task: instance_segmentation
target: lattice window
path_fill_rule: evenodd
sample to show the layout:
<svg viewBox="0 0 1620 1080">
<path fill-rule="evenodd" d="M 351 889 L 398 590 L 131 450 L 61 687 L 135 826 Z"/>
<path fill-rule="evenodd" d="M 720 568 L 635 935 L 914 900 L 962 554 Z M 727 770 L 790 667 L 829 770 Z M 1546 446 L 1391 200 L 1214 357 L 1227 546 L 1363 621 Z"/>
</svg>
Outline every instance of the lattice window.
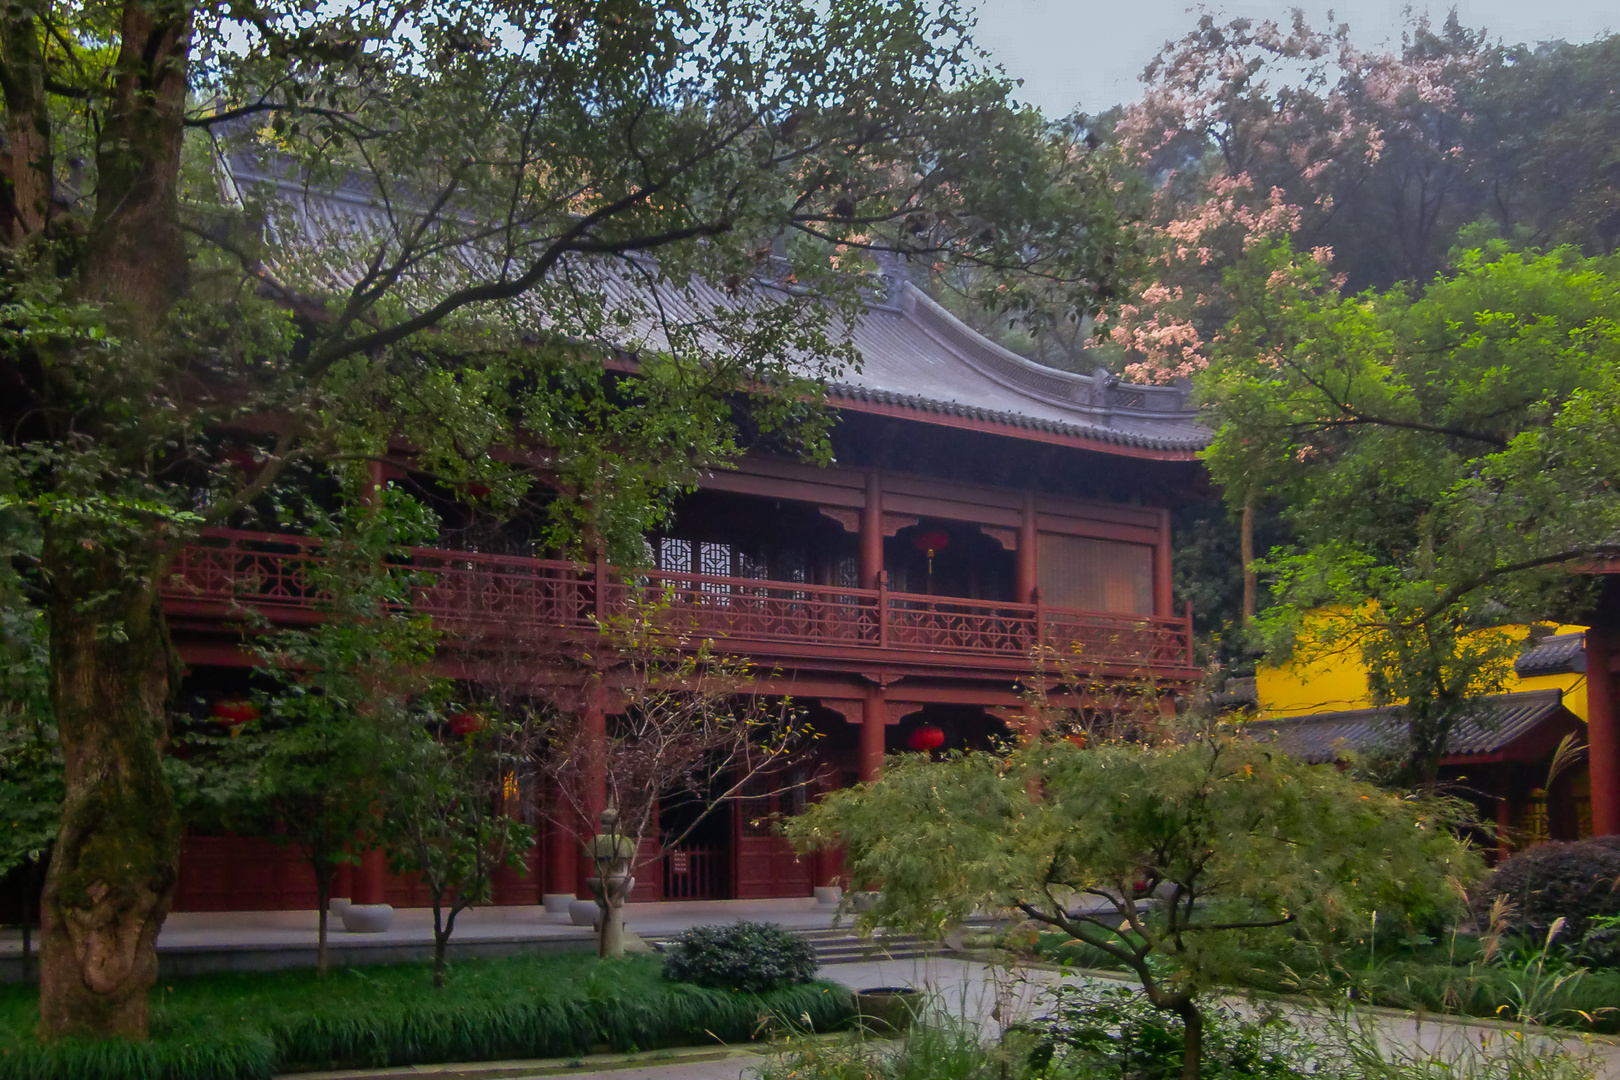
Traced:
<svg viewBox="0 0 1620 1080">
<path fill-rule="evenodd" d="M 764 558 L 755 552 L 739 550 L 737 556 L 736 577 L 764 580 L 769 578 L 769 568 Z"/>
<path fill-rule="evenodd" d="M 659 570 L 674 573 L 691 573 L 693 565 L 693 541 L 666 537 L 656 540 L 656 564 Z"/>
<path fill-rule="evenodd" d="M 699 542 L 698 547 L 699 562 L 698 573 L 711 576 L 731 576 L 733 567 L 733 548 L 729 544 L 710 542 Z"/>
<path fill-rule="evenodd" d="M 730 544 L 711 542 L 698 542 L 697 547 L 698 562 L 696 571 L 705 576 L 726 577 L 731 576 L 734 550 Z M 729 592 L 729 585 L 713 582 L 703 582 L 698 586 L 702 592 L 710 594 L 725 594 Z"/>
<path fill-rule="evenodd" d="M 807 562 L 804 551 L 795 549 L 779 552 L 776 559 L 777 571 L 774 578 L 783 582 L 806 583 L 808 579 Z"/>
<path fill-rule="evenodd" d="M 859 570 L 859 561 L 857 555 L 846 555 L 838 558 L 834 565 L 834 581 L 837 586 L 845 588 L 859 588 L 861 584 Z"/>
</svg>

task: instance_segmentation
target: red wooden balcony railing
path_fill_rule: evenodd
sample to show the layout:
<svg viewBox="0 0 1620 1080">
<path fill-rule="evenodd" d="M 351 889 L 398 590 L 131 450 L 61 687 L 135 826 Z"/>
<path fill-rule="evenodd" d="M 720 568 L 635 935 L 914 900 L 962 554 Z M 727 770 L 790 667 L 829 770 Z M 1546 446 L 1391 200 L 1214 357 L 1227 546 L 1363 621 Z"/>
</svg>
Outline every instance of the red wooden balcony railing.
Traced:
<svg viewBox="0 0 1620 1080">
<path fill-rule="evenodd" d="M 610 568 L 561 561 L 439 549 L 411 549 L 410 565 L 425 581 L 414 606 L 451 634 L 594 633 L 600 620 L 624 611 L 631 595 L 664 598 L 661 625 L 694 638 L 707 638 L 728 649 L 772 658 L 883 654 L 1028 659 L 1036 644 L 1051 646 L 1085 670 L 1093 666 L 1186 676 L 1193 667 L 1191 615 L 1169 618 L 1057 609 L 1043 606 L 809 584 L 667 572 L 643 572 L 628 580 Z M 251 609 L 273 622 L 316 620 L 328 602 L 311 583 L 310 569 L 321 557 L 317 540 L 290 535 L 216 530 L 180 551 L 162 588 L 166 606 L 175 613 L 221 617 Z"/>
</svg>

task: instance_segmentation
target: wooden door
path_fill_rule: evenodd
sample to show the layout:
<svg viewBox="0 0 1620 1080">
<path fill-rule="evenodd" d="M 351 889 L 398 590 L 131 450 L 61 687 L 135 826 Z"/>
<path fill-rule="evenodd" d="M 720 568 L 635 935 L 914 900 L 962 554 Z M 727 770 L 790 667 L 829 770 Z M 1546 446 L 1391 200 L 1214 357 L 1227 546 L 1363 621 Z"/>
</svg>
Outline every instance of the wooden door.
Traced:
<svg viewBox="0 0 1620 1080">
<path fill-rule="evenodd" d="M 760 785 L 781 789 L 740 798 L 735 802 L 733 838 L 733 896 L 737 899 L 754 899 L 809 896 L 813 885 L 810 858 L 801 859 L 779 834 L 777 826 L 782 819 L 803 811 L 805 796 L 804 777 L 795 771 L 763 779 Z"/>
</svg>

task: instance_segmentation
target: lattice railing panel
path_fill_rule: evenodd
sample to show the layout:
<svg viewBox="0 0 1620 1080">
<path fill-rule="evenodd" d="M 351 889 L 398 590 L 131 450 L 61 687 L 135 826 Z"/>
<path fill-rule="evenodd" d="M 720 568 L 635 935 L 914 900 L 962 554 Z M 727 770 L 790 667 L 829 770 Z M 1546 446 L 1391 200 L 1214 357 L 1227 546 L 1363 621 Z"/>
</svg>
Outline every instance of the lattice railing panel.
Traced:
<svg viewBox="0 0 1620 1080">
<path fill-rule="evenodd" d="M 1076 664 L 1184 672 L 1192 670 L 1190 616 L 1181 619 L 1045 609 L 1037 606 L 692 573 L 653 570 L 627 582 L 609 569 L 551 560 L 417 548 L 409 553 L 410 566 L 422 576 L 416 607 L 456 633 L 534 630 L 593 633 L 598 615 L 622 612 L 630 595 L 661 601 L 660 622 L 671 632 L 695 638 L 802 646 L 806 656 L 829 649 L 1011 658 L 1027 657 L 1037 644 L 1053 647 Z M 208 534 L 179 553 L 162 588 L 167 601 L 208 602 L 255 609 L 275 620 L 278 612 L 323 610 L 327 601 L 310 585 L 310 569 L 321 558 L 318 540 L 277 534 L 220 531 Z"/>
</svg>

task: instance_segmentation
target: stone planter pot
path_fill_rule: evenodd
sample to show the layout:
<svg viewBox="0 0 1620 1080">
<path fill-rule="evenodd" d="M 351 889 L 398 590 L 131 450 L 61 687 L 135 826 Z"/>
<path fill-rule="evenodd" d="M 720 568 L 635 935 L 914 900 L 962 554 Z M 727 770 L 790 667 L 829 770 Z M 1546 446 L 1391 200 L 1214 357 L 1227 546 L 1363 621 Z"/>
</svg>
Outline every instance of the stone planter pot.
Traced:
<svg viewBox="0 0 1620 1080">
<path fill-rule="evenodd" d="M 331 897 L 328 901 L 328 911 L 330 915 L 341 917 L 342 913 L 353 903 L 349 897 Z"/>
<path fill-rule="evenodd" d="M 601 909 L 595 900 L 571 900 L 568 904 L 566 909 L 573 925 L 597 927 Z"/>
<path fill-rule="evenodd" d="M 835 907 L 841 898 L 842 894 L 841 888 L 837 886 L 813 887 L 813 896 L 818 907 Z"/>
<path fill-rule="evenodd" d="M 391 925 L 394 915 L 394 909 L 389 904 L 355 904 L 351 903 L 340 913 L 345 930 L 352 933 L 379 933 L 387 930 Z"/>
<path fill-rule="evenodd" d="M 566 894 L 544 894 L 541 899 L 544 910 L 551 914 L 567 914 L 570 906 L 576 899 L 572 893 Z"/>
<path fill-rule="evenodd" d="M 918 1016 L 922 1006 L 922 995 L 913 987 L 876 987 L 854 991 L 854 1000 L 857 1016 L 862 1026 L 872 1032 L 895 1033 L 905 1031 Z"/>
</svg>

